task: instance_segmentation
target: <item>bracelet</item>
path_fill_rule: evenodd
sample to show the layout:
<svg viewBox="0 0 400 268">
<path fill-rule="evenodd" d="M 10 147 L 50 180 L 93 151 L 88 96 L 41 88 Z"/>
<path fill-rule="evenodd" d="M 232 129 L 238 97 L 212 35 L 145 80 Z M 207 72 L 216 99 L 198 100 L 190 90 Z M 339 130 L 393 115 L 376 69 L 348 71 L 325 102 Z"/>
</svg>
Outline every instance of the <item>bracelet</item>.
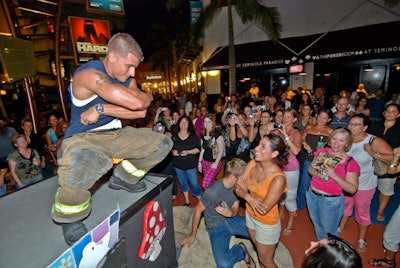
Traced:
<svg viewBox="0 0 400 268">
<path fill-rule="evenodd" d="M 288 137 L 285 137 L 286 142 L 287 141 L 291 140 L 290 139 L 289 135 Z"/>
<path fill-rule="evenodd" d="M 197 162 L 201 164 L 202 162 L 202 160 L 200 160 Z"/>
<path fill-rule="evenodd" d="M 389 168 L 396 168 L 398 166 L 393 163 L 389 165 Z"/>
</svg>

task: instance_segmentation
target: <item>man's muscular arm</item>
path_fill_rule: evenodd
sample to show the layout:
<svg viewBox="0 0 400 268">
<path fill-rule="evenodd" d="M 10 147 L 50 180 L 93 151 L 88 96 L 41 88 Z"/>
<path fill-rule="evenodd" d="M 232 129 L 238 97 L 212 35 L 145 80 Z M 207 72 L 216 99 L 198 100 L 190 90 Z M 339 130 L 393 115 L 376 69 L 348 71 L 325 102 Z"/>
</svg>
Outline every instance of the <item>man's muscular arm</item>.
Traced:
<svg viewBox="0 0 400 268">
<path fill-rule="evenodd" d="M 151 104 L 152 98 L 150 94 L 143 92 L 137 88 L 136 82 L 133 80 L 129 88 L 123 86 L 118 84 L 113 84 L 103 72 L 91 69 L 87 69 L 76 74 L 72 83 L 72 88 L 74 97 L 81 100 L 87 99 L 96 94 L 111 104 L 133 111 L 144 110 Z"/>
<path fill-rule="evenodd" d="M 80 99 L 86 99 L 91 97 L 96 94 L 111 103 L 109 104 L 103 104 L 105 115 L 111 116 L 124 119 L 133 119 L 145 117 L 147 112 L 146 108 L 150 105 L 152 98 L 150 94 L 143 92 L 138 88 L 135 80 L 132 81 L 128 88 L 111 82 L 105 74 L 96 70 L 89 69 L 80 72 L 75 76 L 72 87 L 75 98 Z M 82 124 L 96 123 L 100 115 L 93 106 L 81 114 L 81 120 Z"/>
</svg>

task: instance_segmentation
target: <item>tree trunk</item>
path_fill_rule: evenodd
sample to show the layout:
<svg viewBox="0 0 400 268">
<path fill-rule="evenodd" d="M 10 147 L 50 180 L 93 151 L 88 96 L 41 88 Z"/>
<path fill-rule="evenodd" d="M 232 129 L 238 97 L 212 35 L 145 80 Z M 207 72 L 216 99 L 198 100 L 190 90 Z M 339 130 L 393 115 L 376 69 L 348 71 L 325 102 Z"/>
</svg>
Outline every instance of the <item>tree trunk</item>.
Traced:
<svg viewBox="0 0 400 268">
<path fill-rule="evenodd" d="M 233 28 L 232 9 L 231 0 L 228 0 L 228 22 L 229 42 L 229 96 L 236 94 L 236 69 L 235 50 L 234 43 Z"/>
</svg>

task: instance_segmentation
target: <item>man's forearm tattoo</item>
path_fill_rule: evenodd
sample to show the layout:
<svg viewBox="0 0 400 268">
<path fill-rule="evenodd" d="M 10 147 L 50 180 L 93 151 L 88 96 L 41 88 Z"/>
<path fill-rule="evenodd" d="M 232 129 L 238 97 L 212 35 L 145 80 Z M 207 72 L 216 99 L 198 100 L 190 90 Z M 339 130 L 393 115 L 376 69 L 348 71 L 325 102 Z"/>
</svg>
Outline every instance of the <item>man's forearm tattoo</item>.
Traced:
<svg viewBox="0 0 400 268">
<path fill-rule="evenodd" d="M 98 85 L 102 85 L 110 82 L 108 78 L 103 73 L 99 72 L 96 73 L 98 77 L 96 79 L 96 84 Z"/>
</svg>

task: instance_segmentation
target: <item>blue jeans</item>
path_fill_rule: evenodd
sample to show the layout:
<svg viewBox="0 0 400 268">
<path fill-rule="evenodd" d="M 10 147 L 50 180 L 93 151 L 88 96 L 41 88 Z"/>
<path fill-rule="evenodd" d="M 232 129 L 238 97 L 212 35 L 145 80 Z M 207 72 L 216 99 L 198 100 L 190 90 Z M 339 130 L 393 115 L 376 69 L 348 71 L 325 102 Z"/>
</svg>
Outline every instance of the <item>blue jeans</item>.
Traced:
<svg viewBox="0 0 400 268">
<path fill-rule="evenodd" d="M 306 198 L 306 193 L 310 185 L 311 180 L 311 176 L 308 172 L 311 162 L 307 160 L 305 160 L 303 165 L 300 166 L 300 173 L 299 182 L 297 190 L 297 209 L 300 210 L 304 209 L 307 207 Z"/>
<path fill-rule="evenodd" d="M 0 197 L 6 194 L 7 194 L 7 186 L 5 181 L 2 187 L 0 187 Z"/>
<path fill-rule="evenodd" d="M 229 218 L 212 229 L 208 230 L 209 235 L 214 259 L 218 268 L 232 268 L 236 263 L 241 261 L 245 259 L 246 254 L 242 247 L 237 244 L 229 248 L 230 241 L 232 236 L 239 236 L 249 238 L 249 236 L 246 225 L 245 219 L 246 218 L 238 214 L 235 217 Z"/>
<path fill-rule="evenodd" d="M 198 182 L 198 177 L 196 168 L 189 169 L 187 170 L 183 170 L 176 168 L 175 169 L 178 179 L 180 186 L 182 192 L 188 192 L 189 190 L 189 183 L 192 189 L 192 195 L 195 197 L 199 196 L 203 193 L 202 192 L 201 188 Z"/>
<path fill-rule="evenodd" d="M 317 241 L 319 241 L 326 237 L 327 232 L 337 236 L 337 228 L 343 215 L 344 211 L 344 198 L 343 194 L 337 197 L 325 197 L 317 195 L 310 190 L 308 190 L 306 194 L 307 203 L 308 209 L 309 214 L 315 230 Z"/>
<path fill-rule="evenodd" d="M 39 176 L 33 179 L 28 180 L 30 181 L 21 181 L 26 185 L 24 186 L 28 186 L 43 180 L 43 177 L 41 176 Z M 17 190 L 20 189 L 20 188 L 16 182 L 14 185 L 14 186 Z"/>
</svg>

